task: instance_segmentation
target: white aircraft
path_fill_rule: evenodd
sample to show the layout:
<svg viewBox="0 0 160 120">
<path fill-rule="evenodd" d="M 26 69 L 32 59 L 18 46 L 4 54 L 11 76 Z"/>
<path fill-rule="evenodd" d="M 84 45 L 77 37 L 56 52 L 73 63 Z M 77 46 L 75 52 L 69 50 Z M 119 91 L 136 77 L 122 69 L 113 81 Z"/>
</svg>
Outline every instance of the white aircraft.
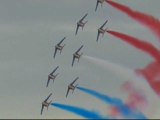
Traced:
<svg viewBox="0 0 160 120">
<path fill-rule="evenodd" d="M 101 4 L 101 8 L 105 0 L 97 0 L 95 11 L 96 11 L 99 4 Z"/>
<path fill-rule="evenodd" d="M 44 108 L 45 107 L 47 107 L 47 111 L 50 104 L 51 104 L 52 100 L 49 102 L 47 102 L 47 101 L 52 94 L 51 92 L 50 94 L 42 103 L 41 114 L 41 116 Z"/>
<path fill-rule="evenodd" d="M 66 94 L 66 98 L 67 98 L 69 91 L 72 90 L 72 94 L 73 93 L 75 89 L 78 85 L 77 83 L 75 86 L 73 85 L 79 78 L 78 76 L 72 83 L 68 85 L 68 89 Z"/>
<path fill-rule="evenodd" d="M 97 40 L 96 40 L 98 43 L 99 36 L 101 33 L 103 38 L 105 31 L 106 33 L 107 28 L 105 29 L 102 28 L 106 25 L 106 24 L 108 21 L 107 19 L 104 24 L 98 29 Z"/>
<path fill-rule="evenodd" d="M 78 52 L 82 49 L 83 45 L 73 54 L 72 67 L 76 58 L 78 59 L 78 63 L 80 58 L 83 54 L 84 53 L 79 54 Z"/>
<path fill-rule="evenodd" d="M 77 22 L 77 26 L 76 30 L 75 35 L 77 35 L 79 27 L 82 27 L 82 31 L 85 25 L 88 21 L 83 22 L 83 21 L 88 14 L 89 13 L 86 13 L 83 18 L 82 18 Z"/>
<path fill-rule="evenodd" d="M 60 51 L 60 55 L 61 54 L 63 47 L 64 49 L 65 43 L 62 47 L 61 44 L 66 38 L 65 36 L 55 47 L 54 58 L 55 58 L 57 51 L 58 49 Z"/>
<path fill-rule="evenodd" d="M 55 79 L 56 78 L 59 73 L 58 73 L 55 75 L 52 74 L 60 67 L 58 66 L 48 75 L 48 79 L 46 87 L 48 87 L 50 80 L 53 80 L 53 84 Z"/>
</svg>

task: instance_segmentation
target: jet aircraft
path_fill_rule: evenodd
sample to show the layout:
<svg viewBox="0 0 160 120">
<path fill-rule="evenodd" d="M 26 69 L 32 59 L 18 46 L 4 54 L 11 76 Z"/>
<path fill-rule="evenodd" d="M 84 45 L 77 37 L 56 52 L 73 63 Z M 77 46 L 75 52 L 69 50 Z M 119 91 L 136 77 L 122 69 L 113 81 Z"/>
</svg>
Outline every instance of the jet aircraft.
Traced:
<svg viewBox="0 0 160 120">
<path fill-rule="evenodd" d="M 87 12 L 77 23 L 77 27 L 76 30 L 75 35 L 77 35 L 79 27 L 83 28 L 82 29 L 82 31 L 85 25 L 88 21 L 83 22 L 83 21 L 86 17 L 88 14 Z"/>
<path fill-rule="evenodd" d="M 46 101 L 50 98 L 50 97 L 52 94 L 51 92 L 48 97 L 42 102 L 41 114 L 41 116 L 44 108 L 45 107 L 47 107 L 47 111 L 50 104 L 51 104 L 52 100 L 49 102 Z"/>
<path fill-rule="evenodd" d="M 48 76 L 48 79 L 46 87 L 48 87 L 50 80 L 53 80 L 53 84 L 55 79 L 56 78 L 59 73 L 58 72 L 55 76 L 54 73 L 59 67 L 58 65 Z"/>
<path fill-rule="evenodd" d="M 58 49 L 60 51 L 60 55 L 62 51 L 65 45 L 65 43 L 62 47 L 61 43 L 67 38 L 65 37 L 55 46 L 54 59 L 55 57 Z"/>
<path fill-rule="evenodd" d="M 104 24 L 98 29 L 97 40 L 96 39 L 97 43 L 100 35 L 101 33 L 102 35 L 103 38 L 105 31 L 106 33 L 107 28 L 105 29 L 103 28 L 106 24 L 108 21 L 107 19 Z"/>
<path fill-rule="evenodd" d="M 77 83 L 75 86 L 73 85 L 79 78 L 78 76 L 73 82 L 68 85 L 67 93 L 66 94 L 66 98 L 67 98 L 69 91 L 72 90 L 72 94 L 73 93 L 75 89 L 78 85 Z"/>
<path fill-rule="evenodd" d="M 78 59 L 78 63 L 80 58 L 83 54 L 84 53 L 79 54 L 78 52 L 82 49 L 83 45 L 73 54 L 72 66 L 73 66 L 75 59 Z"/>
</svg>

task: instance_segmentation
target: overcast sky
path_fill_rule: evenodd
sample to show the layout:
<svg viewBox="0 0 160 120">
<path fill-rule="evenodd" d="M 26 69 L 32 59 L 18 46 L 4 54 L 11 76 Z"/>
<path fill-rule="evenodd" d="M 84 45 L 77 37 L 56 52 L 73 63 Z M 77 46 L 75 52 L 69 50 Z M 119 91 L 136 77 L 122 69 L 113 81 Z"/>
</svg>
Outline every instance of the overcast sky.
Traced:
<svg viewBox="0 0 160 120">
<path fill-rule="evenodd" d="M 85 87 L 96 90 L 100 92 L 111 96 L 118 97 L 125 101 L 125 93 L 120 91 L 120 87 L 124 81 L 123 77 L 116 76 L 108 70 L 93 64 L 82 57 L 82 58 L 78 64 L 76 60 L 74 67 L 71 67 L 72 55 L 83 43 L 84 47 L 82 51 L 87 55 L 110 61 L 127 67 L 131 69 L 143 68 L 144 67 L 153 60 L 150 56 L 115 38 L 109 34 L 105 34 L 103 38 L 100 37 L 98 44 L 96 41 L 97 29 L 108 19 L 107 25 L 109 29 L 122 32 L 151 42 L 156 46 L 159 47 L 157 38 L 147 29 L 117 10 L 104 2 L 103 7 L 99 6 L 97 12 L 94 11 L 96 3 L 96 0 L 0 0 L 0 70 L 1 81 L 0 88 L 0 95 L 1 101 L 0 118 L 82 118 L 78 116 L 51 106 L 48 111 L 44 108 L 43 115 L 40 115 L 41 105 L 42 101 L 52 92 L 53 94 L 51 99 L 55 102 L 77 106 L 92 110 L 98 110 L 103 114 L 107 116 L 108 106 L 102 102 L 92 97 L 77 90 L 75 90 L 74 94 L 70 94 L 66 100 L 65 96 L 68 84 L 73 81 L 76 77 L 79 77 L 78 84 Z M 126 0 L 117 0 L 117 2 L 124 4 L 132 8 L 152 15 L 160 19 L 159 9 L 160 1 L 158 0 L 150 1 L 152 0 L 136 0 L 132 1 Z M 56 71 L 60 73 L 54 83 L 55 84 L 50 83 L 48 88 L 46 88 L 47 78 L 48 74 L 58 65 L 61 67 Z M 85 13 L 89 13 L 86 19 L 88 22 L 83 31 L 80 28 L 77 36 L 75 36 L 76 23 Z M 65 35 L 67 38 L 64 42 L 66 45 L 61 55 L 57 51 L 57 56 L 53 60 L 54 47 Z M 159 99 L 155 97 L 150 105 L 151 109 L 155 109 L 155 113 L 151 117 L 155 116 L 157 117 L 159 113 L 157 112 L 160 108 L 157 104 L 158 104 Z M 147 116 L 152 115 L 148 113 Z"/>
</svg>

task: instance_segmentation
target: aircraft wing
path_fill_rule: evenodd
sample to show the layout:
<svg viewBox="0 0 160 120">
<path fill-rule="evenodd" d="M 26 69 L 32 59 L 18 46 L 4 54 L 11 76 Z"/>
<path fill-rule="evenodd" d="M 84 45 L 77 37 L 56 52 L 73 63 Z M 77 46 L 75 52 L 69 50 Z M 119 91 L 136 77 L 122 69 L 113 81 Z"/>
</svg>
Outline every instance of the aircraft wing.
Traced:
<svg viewBox="0 0 160 120">
<path fill-rule="evenodd" d="M 44 106 L 42 105 L 41 112 L 41 116 L 43 111 Z"/>
<path fill-rule="evenodd" d="M 99 3 L 98 0 L 97 1 L 95 11 L 96 11 Z"/>
<path fill-rule="evenodd" d="M 57 48 L 55 48 L 54 57 L 55 58 L 57 52 Z"/>
<path fill-rule="evenodd" d="M 79 27 L 79 25 L 77 25 L 75 35 L 77 35 Z"/>
<path fill-rule="evenodd" d="M 70 89 L 69 88 L 67 90 L 66 97 L 67 99 L 68 94 Z"/>
<path fill-rule="evenodd" d="M 50 81 L 49 77 L 47 83 L 46 87 L 48 87 Z"/>
<path fill-rule="evenodd" d="M 65 37 L 57 44 L 59 45 L 67 38 Z"/>
<path fill-rule="evenodd" d="M 97 37 L 97 41 L 96 39 L 97 43 L 99 38 L 100 33 L 98 30 Z"/>
<path fill-rule="evenodd" d="M 75 59 L 75 57 L 73 55 L 72 66 L 73 66 Z"/>
<path fill-rule="evenodd" d="M 105 26 L 108 21 L 107 19 L 104 24 L 100 27 L 101 29 Z"/>
<path fill-rule="evenodd" d="M 45 99 L 45 103 L 47 101 L 52 94 L 51 92 L 50 95 Z"/>
<path fill-rule="evenodd" d="M 72 85 L 80 78 L 78 77 L 70 84 Z"/>
<path fill-rule="evenodd" d="M 75 52 L 77 53 L 82 49 L 83 45 Z"/>
<path fill-rule="evenodd" d="M 60 67 L 58 66 L 52 71 L 53 72 L 49 74 L 53 75 L 53 73 Z"/>
<path fill-rule="evenodd" d="M 82 18 L 81 20 L 80 18 L 80 21 L 81 23 L 88 14 L 87 12 Z"/>
</svg>

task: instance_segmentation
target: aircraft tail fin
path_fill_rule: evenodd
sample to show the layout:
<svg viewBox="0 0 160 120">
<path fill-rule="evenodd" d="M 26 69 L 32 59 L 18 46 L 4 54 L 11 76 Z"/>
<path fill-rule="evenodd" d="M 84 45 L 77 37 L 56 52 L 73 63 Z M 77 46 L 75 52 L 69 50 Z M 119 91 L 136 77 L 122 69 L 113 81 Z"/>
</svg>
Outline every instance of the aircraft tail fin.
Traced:
<svg viewBox="0 0 160 120">
<path fill-rule="evenodd" d="M 63 49 L 65 45 L 65 43 L 62 47 L 61 51 L 60 49 L 60 54 L 61 54 Z"/>
<path fill-rule="evenodd" d="M 54 80 L 53 78 L 53 84 L 55 80 L 55 79 L 59 73 L 58 72 L 55 76 Z"/>
<path fill-rule="evenodd" d="M 49 103 L 48 107 L 47 105 L 47 111 L 49 106 L 52 102 L 52 99 Z"/>
<path fill-rule="evenodd" d="M 83 54 L 84 53 L 82 53 L 81 53 L 78 59 L 78 63 L 80 58 Z"/>
<path fill-rule="evenodd" d="M 52 103 L 52 99 L 49 103 L 49 105 Z"/>
<path fill-rule="evenodd" d="M 85 25 L 88 21 L 84 22 L 84 23 L 82 27 L 82 31 Z"/>
<path fill-rule="evenodd" d="M 102 32 L 102 37 L 103 37 L 108 28 L 107 27 L 103 33 Z"/>
<path fill-rule="evenodd" d="M 75 89 L 76 87 L 77 89 L 78 84 L 76 84 L 72 92 L 72 95 Z"/>
</svg>

